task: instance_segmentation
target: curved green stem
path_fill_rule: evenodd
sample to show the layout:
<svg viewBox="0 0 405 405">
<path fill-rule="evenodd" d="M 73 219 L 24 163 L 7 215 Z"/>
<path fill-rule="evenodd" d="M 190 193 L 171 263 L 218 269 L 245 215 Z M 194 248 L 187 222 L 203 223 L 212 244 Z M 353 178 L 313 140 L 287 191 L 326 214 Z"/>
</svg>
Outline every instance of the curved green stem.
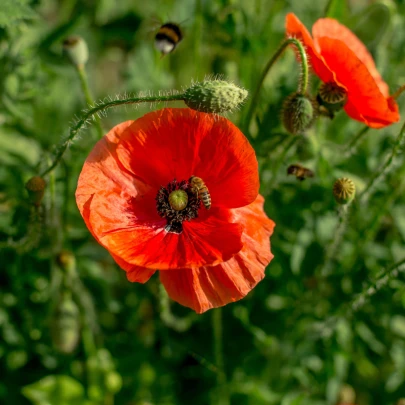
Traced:
<svg viewBox="0 0 405 405">
<path fill-rule="evenodd" d="M 304 94 L 307 92 L 309 72 L 308 65 L 308 60 L 307 55 L 305 51 L 304 46 L 298 39 L 294 38 L 287 38 L 281 45 L 276 52 L 268 62 L 263 71 L 256 88 L 254 93 L 252 97 L 252 101 L 249 108 L 248 112 L 246 116 L 244 128 L 245 132 L 247 132 L 252 118 L 257 105 L 260 92 L 265 79 L 270 70 L 274 64 L 286 48 L 287 46 L 291 44 L 295 45 L 298 51 L 300 56 L 301 70 L 301 77 L 299 81 L 298 90 L 298 94 Z"/>
<path fill-rule="evenodd" d="M 139 97 L 126 97 L 121 99 L 113 100 L 101 103 L 94 107 L 84 112 L 77 122 L 70 129 L 69 135 L 66 140 L 61 143 L 56 152 L 55 157 L 50 166 L 41 172 L 40 176 L 43 177 L 55 168 L 61 160 L 66 150 L 72 143 L 82 128 L 85 126 L 89 119 L 103 111 L 118 106 L 128 104 L 134 104 L 146 102 L 161 102 L 183 100 L 184 98 L 184 94 L 178 94 L 180 95 L 161 96 Z"/>
<path fill-rule="evenodd" d="M 382 179 L 385 174 L 389 171 L 394 162 L 394 161 L 398 154 L 405 135 L 405 122 L 399 133 L 392 151 L 390 155 L 384 164 L 373 176 L 370 180 L 366 187 L 359 197 L 363 201 L 367 199 L 377 182 Z"/>
<path fill-rule="evenodd" d="M 350 205 L 343 205 L 340 209 L 338 221 L 335 232 L 334 233 L 334 237 L 329 247 L 326 251 L 326 255 L 323 266 L 321 269 L 319 274 L 323 277 L 330 275 L 332 268 L 332 262 L 334 258 L 335 258 L 341 243 L 347 226 L 349 209 Z"/>
<path fill-rule="evenodd" d="M 352 155 L 355 150 L 355 146 L 361 141 L 370 128 L 371 127 L 365 126 L 354 136 L 345 149 L 344 152 L 345 157 L 348 157 Z"/>
<path fill-rule="evenodd" d="M 214 349 L 215 362 L 218 369 L 217 374 L 217 382 L 216 405 L 229 405 L 230 403 L 229 393 L 227 387 L 226 375 L 224 369 L 223 345 L 222 326 L 222 308 L 217 308 L 212 310 L 212 323 L 213 327 Z"/>
<path fill-rule="evenodd" d="M 94 105 L 94 101 L 90 90 L 87 76 L 84 65 L 77 65 L 76 68 L 80 81 L 83 93 L 85 97 L 86 103 L 90 106 Z M 95 118 L 95 123 L 98 134 L 100 138 L 102 138 L 104 134 L 104 132 L 101 125 L 101 121 L 97 115 Z"/>
</svg>

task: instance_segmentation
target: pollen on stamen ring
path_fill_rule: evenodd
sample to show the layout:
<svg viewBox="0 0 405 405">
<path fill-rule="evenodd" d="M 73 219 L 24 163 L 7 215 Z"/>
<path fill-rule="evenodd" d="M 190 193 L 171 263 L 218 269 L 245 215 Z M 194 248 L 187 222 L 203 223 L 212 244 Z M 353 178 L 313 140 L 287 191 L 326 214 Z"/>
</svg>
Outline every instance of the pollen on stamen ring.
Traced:
<svg viewBox="0 0 405 405">
<path fill-rule="evenodd" d="M 184 180 L 179 182 L 175 179 L 165 187 L 162 186 L 159 190 L 155 198 L 158 215 L 167 220 L 166 231 L 179 234 L 183 231 L 182 223 L 185 221 L 189 221 L 198 217 L 198 211 L 201 205 L 201 200 L 190 189 L 188 181 Z M 173 208 L 173 192 L 181 190 L 187 194 L 187 205 L 182 209 L 176 209 L 177 207 Z"/>
</svg>

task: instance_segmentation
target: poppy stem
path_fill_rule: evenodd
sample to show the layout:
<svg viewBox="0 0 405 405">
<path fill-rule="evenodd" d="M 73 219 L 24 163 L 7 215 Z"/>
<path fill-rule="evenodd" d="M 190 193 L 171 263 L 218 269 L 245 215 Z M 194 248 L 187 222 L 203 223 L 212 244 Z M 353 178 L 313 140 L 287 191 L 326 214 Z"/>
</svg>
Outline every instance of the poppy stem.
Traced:
<svg viewBox="0 0 405 405">
<path fill-rule="evenodd" d="M 84 65 L 76 65 L 76 69 L 80 80 L 82 90 L 85 97 L 86 103 L 90 106 L 94 105 L 95 104 L 92 96 L 91 93 L 88 81 L 88 78 L 85 69 Z M 97 117 L 95 117 L 95 123 L 98 134 L 100 138 L 102 138 L 104 134 L 104 132 L 102 128 L 100 119 L 97 115 Z"/>
<path fill-rule="evenodd" d="M 217 380 L 216 405 L 229 405 L 230 401 L 229 394 L 227 386 L 226 375 L 224 369 L 223 345 L 222 314 L 222 308 L 217 308 L 212 310 L 213 339 L 214 341 L 214 352 L 215 364 L 217 368 Z"/>
<path fill-rule="evenodd" d="M 373 189 L 380 180 L 386 175 L 393 165 L 395 160 L 401 149 L 404 138 L 405 132 L 405 122 L 399 133 L 394 146 L 391 153 L 383 165 L 372 177 L 363 191 L 358 198 L 362 201 L 365 201 L 370 195 Z"/>
<path fill-rule="evenodd" d="M 53 170 L 61 160 L 67 148 L 71 145 L 78 134 L 89 121 L 90 119 L 108 109 L 122 105 L 134 104 L 146 102 L 155 103 L 182 100 L 184 99 L 184 94 L 178 94 L 176 95 L 141 97 L 126 97 L 115 100 L 112 100 L 97 104 L 96 106 L 85 111 L 75 124 L 70 129 L 69 135 L 66 140 L 62 142 L 56 150 L 55 157 L 52 163 L 49 167 L 42 171 L 41 176 L 44 176 Z"/>
<path fill-rule="evenodd" d="M 332 268 L 332 262 L 335 257 L 341 243 L 347 226 L 349 209 L 350 205 L 343 205 L 340 207 L 338 221 L 334 234 L 334 237 L 326 251 L 326 254 L 323 267 L 321 269 L 320 274 L 322 277 L 326 277 L 330 275 Z"/>
<path fill-rule="evenodd" d="M 351 141 L 347 146 L 344 151 L 345 158 L 346 157 L 348 157 L 352 155 L 355 151 L 355 147 L 363 138 L 370 128 L 371 127 L 365 126 L 353 137 Z"/>
<path fill-rule="evenodd" d="M 405 84 L 401 86 L 392 96 L 392 97 L 395 101 L 405 90 Z"/>
<path fill-rule="evenodd" d="M 256 88 L 254 93 L 252 99 L 248 112 L 245 119 L 244 132 L 248 132 L 253 115 L 257 105 L 261 88 L 267 75 L 274 64 L 284 51 L 288 45 L 293 44 L 297 49 L 299 53 L 300 57 L 301 71 L 301 75 L 299 81 L 298 90 L 298 94 L 305 95 L 307 91 L 309 74 L 307 53 L 306 55 L 304 46 L 298 39 L 294 38 L 287 38 L 281 45 L 276 52 L 271 58 L 268 62 L 263 71 Z"/>
</svg>

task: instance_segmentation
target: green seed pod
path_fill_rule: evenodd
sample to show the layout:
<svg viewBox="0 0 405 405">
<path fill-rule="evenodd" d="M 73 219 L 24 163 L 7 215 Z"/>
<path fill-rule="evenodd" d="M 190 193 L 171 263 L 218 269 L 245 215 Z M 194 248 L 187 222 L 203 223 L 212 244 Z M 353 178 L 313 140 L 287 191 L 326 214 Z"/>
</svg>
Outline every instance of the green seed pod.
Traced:
<svg viewBox="0 0 405 405">
<path fill-rule="evenodd" d="M 74 66 L 82 68 L 87 63 L 89 54 L 87 43 L 79 36 L 73 36 L 66 38 L 63 42 L 63 48 L 64 54 L 68 57 L 70 61 Z"/>
<path fill-rule="evenodd" d="M 80 333 L 80 318 L 79 309 L 75 302 L 72 299 L 70 293 L 65 292 L 55 308 L 51 321 L 51 336 L 55 349 L 64 354 L 71 354 L 75 349 L 79 341 Z"/>
<path fill-rule="evenodd" d="M 33 176 L 35 177 L 30 178 L 25 185 L 25 187 L 28 192 L 29 197 L 30 201 L 33 205 L 39 206 L 41 203 L 44 193 L 46 184 L 45 180 L 41 177 L 37 176 Z"/>
<path fill-rule="evenodd" d="M 350 203 L 354 199 L 355 195 L 355 186 L 354 182 L 350 179 L 346 178 L 340 178 L 334 183 L 333 190 L 334 197 L 337 203 L 344 205 Z"/>
<path fill-rule="evenodd" d="M 211 113 L 218 113 L 230 112 L 240 107 L 241 105 L 248 95 L 248 91 L 235 85 L 236 84 L 221 80 L 206 80 L 206 81 L 195 83 L 184 92 L 184 100 L 187 106 L 197 111 Z"/>
<path fill-rule="evenodd" d="M 314 119 L 314 110 L 313 101 L 307 96 L 297 93 L 293 93 L 284 101 L 282 115 L 284 125 L 287 131 L 293 134 L 298 134 L 302 133 L 311 126 Z"/>
<path fill-rule="evenodd" d="M 317 96 L 317 100 L 320 105 L 323 106 L 333 115 L 333 113 L 338 111 L 346 104 L 347 100 L 347 91 L 333 82 L 324 83 L 320 86 L 319 91 Z"/>
<path fill-rule="evenodd" d="M 170 205 L 174 210 L 179 211 L 183 210 L 187 205 L 188 201 L 188 196 L 186 192 L 184 190 L 178 189 L 179 190 L 172 191 L 169 196 L 168 199 Z"/>
</svg>

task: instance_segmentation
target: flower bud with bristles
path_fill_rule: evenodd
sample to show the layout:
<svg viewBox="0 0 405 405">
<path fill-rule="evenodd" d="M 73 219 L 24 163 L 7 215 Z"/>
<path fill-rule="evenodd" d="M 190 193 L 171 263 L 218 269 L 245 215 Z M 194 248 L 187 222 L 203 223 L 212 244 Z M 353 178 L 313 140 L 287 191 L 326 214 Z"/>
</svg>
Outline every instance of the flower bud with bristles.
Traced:
<svg viewBox="0 0 405 405">
<path fill-rule="evenodd" d="M 204 80 L 206 81 L 196 83 L 184 91 L 184 101 L 189 108 L 202 112 L 213 113 L 218 113 L 230 112 L 240 107 L 241 105 L 248 95 L 248 91 L 235 85 L 236 84 L 221 80 Z"/>
<path fill-rule="evenodd" d="M 333 194 L 335 199 L 338 204 L 344 205 L 350 203 L 354 199 L 355 195 L 355 184 L 351 179 L 347 178 L 340 178 L 334 183 L 333 190 Z"/>
<path fill-rule="evenodd" d="M 298 134 L 302 133 L 311 126 L 314 118 L 314 111 L 313 101 L 308 97 L 302 94 L 298 93 L 293 93 L 285 99 L 283 106 L 282 115 L 283 123 L 287 131 L 293 134 Z"/>
<path fill-rule="evenodd" d="M 35 176 L 31 178 L 30 178 L 25 185 L 26 190 L 28 191 L 28 195 L 31 203 L 36 206 L 40 205 L 43 198 L 46 184 L 45 180 L 41 177 L 39 176 Z"/>
<path fill-rule="evenodd" d="M 84 39 L 79 36 L 70 36 L 63 41 L 63 50 L 65 54 L 69 59 L 72 64 L 77 67 L 83 68 L 88 61 L 89 53 L 87 44 Z"/>
</svg>

